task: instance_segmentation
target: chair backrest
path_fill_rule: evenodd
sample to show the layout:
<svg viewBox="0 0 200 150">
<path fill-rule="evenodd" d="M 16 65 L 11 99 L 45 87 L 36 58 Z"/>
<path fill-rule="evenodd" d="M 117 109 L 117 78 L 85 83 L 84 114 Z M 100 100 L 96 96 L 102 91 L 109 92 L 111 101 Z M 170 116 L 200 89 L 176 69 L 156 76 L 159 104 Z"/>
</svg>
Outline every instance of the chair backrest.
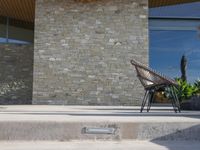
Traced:
<svg viewBox="0 0 200 150">
<path fill-rule="evenodd" d="M 131 64 L 134 65 L 137 73 L 137 75 L 139 79 L 144 87 L 145 88 L 151 87 L 153 86 L 165 84 L 168 85 L 173 85 L 177 86 L 177 82 L 174 80 L 168 77 L 167 77 L 164 75 L 153 70 L 154 69 L 149 68 L 142 64 L 134 60 L 131 60 Z"/>
</svg>

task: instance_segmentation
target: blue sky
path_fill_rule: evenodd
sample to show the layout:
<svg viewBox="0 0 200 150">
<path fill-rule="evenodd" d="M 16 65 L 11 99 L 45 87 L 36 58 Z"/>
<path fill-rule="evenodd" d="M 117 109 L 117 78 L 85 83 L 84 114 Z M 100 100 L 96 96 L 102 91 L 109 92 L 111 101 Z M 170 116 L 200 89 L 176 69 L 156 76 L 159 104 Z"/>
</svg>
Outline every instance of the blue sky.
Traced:
<svg viewBox="0 0 200 150">
<path fill-rule="evenodd" d="M 180 69 L 180 60 L 182 55 L 185 54 L 187 58 L 188 62 L 187 70 L 187 74 L 189 82 L 193 82 L 198 78 L 200 78 L 200 33 L 197 26 L 200 26 L 200 2 L 197 3 L 193 3 L 189 4 L 172 6 L 156 8 L 150 9 L 150 17 L 166 17 L 195 18 L 199 18 L 199 20 L 181 20 L 181 22 L 176 20 L 169 20 L 169 24 L 165 28 L 162 23 L 162 19 L 152 23 L 150 19 L 150 29 L 149 33 L 150 41 L 150 66 L 155 69 L 173 78 L 181 76 Z"/>
</svg>

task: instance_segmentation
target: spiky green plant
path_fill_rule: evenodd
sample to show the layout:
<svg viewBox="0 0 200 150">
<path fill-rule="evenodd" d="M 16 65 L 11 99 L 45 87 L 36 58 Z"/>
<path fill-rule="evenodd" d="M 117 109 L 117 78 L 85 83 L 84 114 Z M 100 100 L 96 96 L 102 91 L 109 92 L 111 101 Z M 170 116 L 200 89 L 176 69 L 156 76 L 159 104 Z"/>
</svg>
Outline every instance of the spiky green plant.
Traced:
<svg viewBox="0 0 200 150">
<path fill-rule="evenodd" d="M 189 99 L 193 96 L 196 95 L 199 89 L 198 90 L 197 86 L 191 84 L 186 82 L 179 78 L 176 79 L 176 80 L 179 86 L 177 87 L 175 91 L 180 101 L 181 102 Z"/>
<path fill-rule="evenodd" d="M 199 95 L 200 93 L 200 79 L 198 79 L 194 82 L 194 86 L 198 89 L 197 92 Z"/>
</svg>

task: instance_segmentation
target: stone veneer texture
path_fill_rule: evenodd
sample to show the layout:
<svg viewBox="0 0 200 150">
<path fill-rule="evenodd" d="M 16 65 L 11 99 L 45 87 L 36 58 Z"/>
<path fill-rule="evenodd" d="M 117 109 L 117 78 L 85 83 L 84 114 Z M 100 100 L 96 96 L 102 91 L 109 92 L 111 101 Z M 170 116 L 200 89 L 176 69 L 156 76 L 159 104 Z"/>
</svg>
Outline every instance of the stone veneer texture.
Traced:
<svg viewBox="0 0 200 150">
<path fill-rule="evenodd" d="M 31 104 L 32 102 L 32 94 L 33 74 L 33 45 L 28 45 L 8 44 L 0 44 L 0 104 Z"/>
<path fill-rule="evenodd" d="M 140 103 L 144 93 L 143 89 L 137 78 L 134 70 L 130 63 L 131 58 L 136 59 L 147 64 L 148 62 L 148 0 L 98 0 L 86 3 L 80 2 L 73 0 L 36 0 L 35 38 L 34 61 L 33 101 L 34 104 L 55 104 L 78 105 L 135 105 Z"/>
</svg>

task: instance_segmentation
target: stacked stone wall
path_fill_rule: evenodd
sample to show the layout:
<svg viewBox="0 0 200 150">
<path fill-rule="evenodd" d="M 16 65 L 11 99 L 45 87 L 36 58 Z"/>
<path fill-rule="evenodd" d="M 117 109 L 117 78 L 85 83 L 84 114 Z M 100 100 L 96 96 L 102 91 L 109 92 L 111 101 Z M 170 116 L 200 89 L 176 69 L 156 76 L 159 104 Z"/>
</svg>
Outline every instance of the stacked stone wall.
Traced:
<svg viewBox="0 0 200 150">
<path fill-rule="evenodd" d="M 133 68 L 130 64 L 130 59 L 136 59 L 148 65 L 148 0 L 105 0 L 87 1 L 87 2 L 75 0 L 36 0 L 35 37 L 34 62 L 33 100 L 33 104 L 55 104 L 78 105 L 134 105 L 139 104 L 144 92 L 142 87 L 137 78 Z"/>
</svg>

